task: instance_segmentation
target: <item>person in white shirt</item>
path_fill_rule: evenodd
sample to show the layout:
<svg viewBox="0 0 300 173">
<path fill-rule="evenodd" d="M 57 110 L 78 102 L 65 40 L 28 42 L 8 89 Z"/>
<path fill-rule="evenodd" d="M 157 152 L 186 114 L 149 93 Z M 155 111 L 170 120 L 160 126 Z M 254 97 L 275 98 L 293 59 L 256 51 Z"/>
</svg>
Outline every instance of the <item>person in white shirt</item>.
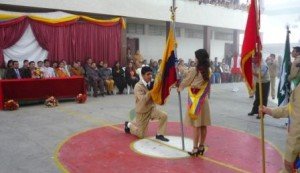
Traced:
<svg viewBox="0 0 300 173">
<path fill-rule="evenodd" d="M 50 63 L 48 59 L 45 59 L 44 62 L 44 66 L 40 69 L 43 71 L 44 77 L 45 78 L 51 78 L 56 77 L 55 74 L 54 70 L 51 66 L 50 68 Z"/>
</svg>

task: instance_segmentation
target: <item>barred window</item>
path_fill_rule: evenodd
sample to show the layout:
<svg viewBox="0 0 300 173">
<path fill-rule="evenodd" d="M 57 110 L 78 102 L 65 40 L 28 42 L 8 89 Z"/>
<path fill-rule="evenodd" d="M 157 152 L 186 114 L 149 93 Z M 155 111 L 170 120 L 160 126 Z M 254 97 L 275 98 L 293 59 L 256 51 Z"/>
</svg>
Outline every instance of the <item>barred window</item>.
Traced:
<svg viewBox="0 0 300 173">
<path fill-rule="evenodd" d="M 166 28 L 165 26 L 153 25 L 149 25 L 149 35 L 164 36 L 166 35 Z"/>
<path fill-rule="evenodd" d="M 186 28 L 185 31 L 185 37 L 190 38 L 203 38 L 203 30 L 197 29 L 190 29 Z"/>
<path fill-rule="evenodd" d="M 137 34 L 142 35 L 144 34 L 144 24 L 138 24 L 132 23 L 128 23 L 127 26 L 127 33 L 133 34 Z"/>
<path fill-rule="evenodd" d="M 233 33 L 219 32 L 215 32 L 215 39 L 217 40 L 232 41 L 233 41 Z"/>
<path fill-rule="evenodd" d="M 175 28 L 175 36 L 177 37 L 181 37 L 180 28 Z"/>
</svg>

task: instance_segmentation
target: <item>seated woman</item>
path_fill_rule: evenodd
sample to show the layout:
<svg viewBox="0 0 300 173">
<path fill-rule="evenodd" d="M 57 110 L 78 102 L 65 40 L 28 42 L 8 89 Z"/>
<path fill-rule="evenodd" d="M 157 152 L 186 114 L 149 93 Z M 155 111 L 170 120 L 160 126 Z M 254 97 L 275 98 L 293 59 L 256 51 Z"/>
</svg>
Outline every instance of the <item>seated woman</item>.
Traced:
<svg viewBox="0 0 300 173">
<path fill-rule="evenodd" d="M 62 60 L 59 64 L 59 67 L 55 69 L 57 77 L 62 77 L 60 78 L 66 77 L 70 77 L 68 74 L 68 73 L 65 68 L 65 65 L 63 61 Z"/>
<path fill-rule="evenodd" d="M 116 61 L 116 62 L 113 68 L 112 67 L 112 72 L 113 78 L 117 87 L 119 91 L 118 94 L 123 94 L 123 91 L 126 86 L 126 82 L 125 78 L 124 71 L 120 65 L 119 61 Z"/>
<path fill-rule="evenodd" d="M 71 74 L 71 76 L 83 76 L 84 75 L 82 70 L 77 62 L 73 62 L 73 65 L 70 70 Z"/>
<path fill-rule="evenodd" d="M 139 80 L 138 74 L 137 74 L 135 69 L 134 68 L 132 63 L 130 62 L 129 61 L 128 65 L 125 70 L 125 76 L 127 85 L 128 85 L 133 88 L 134 88 L 135 85 Z"/>
</svg>

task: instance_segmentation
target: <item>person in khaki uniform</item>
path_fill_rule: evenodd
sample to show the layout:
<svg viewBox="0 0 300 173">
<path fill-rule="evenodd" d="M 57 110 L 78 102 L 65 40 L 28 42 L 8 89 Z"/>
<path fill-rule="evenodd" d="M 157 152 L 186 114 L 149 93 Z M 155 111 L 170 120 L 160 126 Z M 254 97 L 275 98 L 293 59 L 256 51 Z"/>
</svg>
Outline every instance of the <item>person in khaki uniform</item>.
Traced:
<svg viewBox="0 0 300 173">
<path fill-rule="evenodd" d="M 293 58 L 294 57 L 295 59 L 292 64 L 291 66 L 290 75 L 288 76 L 288 80 L 293 82 L 296 87 L 300 82 L 300 47 L 294 47 L 292 53 L 291 53 Z"/>
<path fill-rule="evenodd" d="M 142 77 L 140 81 L 136 84 L 134 88 L 135 102 L 136 107 L 135 108 L 136 114 L 136 118 L 132 121 L 134 122 L 125 122 L 125 127 L 124 129 L 125 133 L 130 133 L 140 138 L 144 138 L 145 134 L 146 131 L 150 120 L 154 120 L 155 119 L 159 121 L 159 127 L 156 135 L 156 139 L 167 142 L 170 140 L 164 137 L 166 131 L 167 123 L 167 115 L 163 112 L 157 109 L 156 106 L 151 97 L 151 90 L 153 86 L 152 77 L 152 70 L 149 66 L 144 66 L 141 70 Z"/>
<path fill-rule="evenodd" d="M 276 60 L 275 59 L 275 54 L 270 54 L 270 56 L 266 59 L 266 63 L 269 69 L 270 79 L 271 93 L 272 99 L 275 99 L 275 86 L 277 73 L 278 69 L 278 65 Z"/>
<path fill-rule="evenodd" d="M 185 120 L 185 124 L 193 127 L 194 134 L 193 145 L 194 149 L 190 152 L 187 152 L 192 156 L 203 155 L 205 149 L 204 144 L 206 138 L 207 130 L 207 126 L 211 125 L 210 114 L 210 109 L 209 105 L 208 96 L 210 81 L 210 62 L 208 52 L 204 49 L 200 49 L 195 52 L 195 59 L 197 63 L 196 67 L 192 67 L 186 71 L 184 77 L 178 88 L 178 92 L 182 91 L 184 88 L 189 87 L 189 99 L 193 100 L 192 103 L 189 100 L 188 106 L 188 110 L 186 114 Z M 194 107 L 196 111 L 193 111 L 193 104 L 197 104 Z M 202 108 L 197 110 L 197 109 L 198 106 Z"/>
<path fill-rule="evenodd" d="M 144 60 L 143 61 L 143 56 L 141 55 L 139 50 L 137 50 L 133 57 L 134 64 L 136 69 L 141 68 Z"/>
<path fill-rule="evenodd" d="M 290 117 L 290 130 L 289 130 L 286 142 L 286 149 L 284 157 L 284 161 L 285 169 L 281 172 L 286 173 L 291 173 L 294 165 L 294 163 L 297 157 L 299 157 L 300 151 L 300 85 L 298 85 L 294 90 L 291 95 L 290 97 L 289 104 L 285 106 L 272 109 L 264 106 L 263 105 L 262 112 L 267 114 L 275 118 L 285 118 Z"/>
</svg>

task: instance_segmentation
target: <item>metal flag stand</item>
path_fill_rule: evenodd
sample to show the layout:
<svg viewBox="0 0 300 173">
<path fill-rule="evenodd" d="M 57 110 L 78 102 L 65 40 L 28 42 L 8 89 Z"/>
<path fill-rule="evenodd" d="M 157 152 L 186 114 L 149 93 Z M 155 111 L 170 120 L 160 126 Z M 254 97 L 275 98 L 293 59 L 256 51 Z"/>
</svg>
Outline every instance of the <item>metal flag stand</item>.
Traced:
<svg viewBox="0 0 300 173">
<path fill-rule="evenodd" d="M 182 110 L 181 96 L 180 92 L 178 92 L 179 108 L 180 118 L 181 130 L 182 146 L 182 150 L 185 150 L 184 135 L 183 121 Z M 172 5 L 170 9 L 171 13 L 172 26 L 171 24 L 171 26 L 174 32 L 173 31 L 174 37 L 176 36 L 175 31 L 175 22 L 176 24 L 175 18 L 176 8 L 177 10 L 176 4 L 176 0 L 172 0 Z M 175 43 L 176 45 L 175 44 L 175 48 L 174 52 L 176 56 L 177 54 L 177 43 Z M 179 81 L 179 76 L 178 71 L 176 66 L 176 70 L 177 78 Z"/>
</svg>

